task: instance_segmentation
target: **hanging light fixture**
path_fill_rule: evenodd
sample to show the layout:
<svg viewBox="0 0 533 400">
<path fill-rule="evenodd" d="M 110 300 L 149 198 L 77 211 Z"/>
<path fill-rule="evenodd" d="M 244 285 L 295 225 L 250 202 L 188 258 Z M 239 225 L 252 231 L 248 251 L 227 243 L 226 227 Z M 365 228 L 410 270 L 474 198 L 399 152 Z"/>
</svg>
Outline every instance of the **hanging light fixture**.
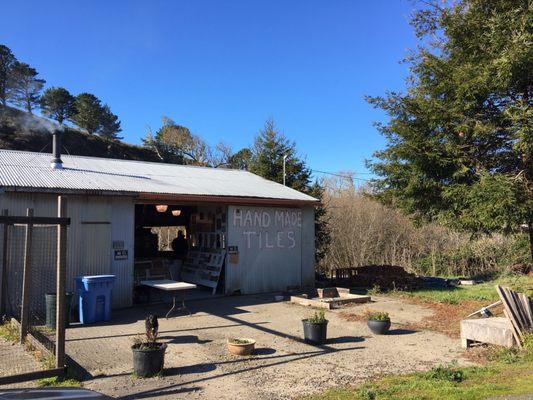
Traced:
<svg viewBox="0 0 533 400">
<path fill-rule="evenodd" d="M 167 211 L 168 207 L 168 205 L 156 205 L 155 207 L 157 211 L 158 212 L 162 213 Z"/>
<path fill-rule="evenodd" d="M 172 211 L 172 215 L 176 217 L 180 216 L 181 214 L 181 210 L 177 209 L 173 210 Z"/>
</svg>

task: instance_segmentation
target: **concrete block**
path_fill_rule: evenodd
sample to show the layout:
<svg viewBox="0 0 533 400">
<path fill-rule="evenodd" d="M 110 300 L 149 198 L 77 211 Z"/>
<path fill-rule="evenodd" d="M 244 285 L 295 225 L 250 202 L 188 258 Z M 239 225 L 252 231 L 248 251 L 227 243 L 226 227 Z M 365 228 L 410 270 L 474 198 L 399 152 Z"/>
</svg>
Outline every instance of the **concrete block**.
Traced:
<svg viewBox="0 0 533 400">
<path fill-rule="evenodd" d="M 513 336 L 511 323 L 507 318 L 499 317 L 492 317 L 490 318 L 462 320 L 460 325 L 461 329 L 461 342 L 463 347 L 466 348 L 473 342 L 479 342 L 493 344 L 508 347 L 513 347 L 516 343 Z"/>
<path fill-rule="evenodd" d="M 318 288 L 317 291 L 318 298 L 331 298 L 338 297 L 339 295 L 337 288 L 333 287 L 329 287 L 331 288 L 322 288 L 324 289 Z"/>
</svg>

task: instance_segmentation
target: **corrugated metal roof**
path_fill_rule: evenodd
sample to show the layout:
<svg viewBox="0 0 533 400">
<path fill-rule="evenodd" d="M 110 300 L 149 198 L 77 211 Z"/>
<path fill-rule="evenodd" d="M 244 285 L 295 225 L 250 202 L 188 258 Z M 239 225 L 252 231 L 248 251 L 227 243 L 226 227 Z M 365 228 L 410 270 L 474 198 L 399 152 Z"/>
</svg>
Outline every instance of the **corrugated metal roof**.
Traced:
<svg viewBox="0 0 533 400">
<path fill-rule="evenodd" d="M 54 191 L 93 191 L 128 194 L 155 194 L 241 197 L 300 201 L 317 201 L 312 197 L 246 171 L 228 169 L 185 166 L 170 164 L 90 157 L 62 155 L 64 168 L 59 170 L 50 168 L 51 154 L 9 150 L 0 150 L 0 186 L 6 188 Z"/>
</svg>

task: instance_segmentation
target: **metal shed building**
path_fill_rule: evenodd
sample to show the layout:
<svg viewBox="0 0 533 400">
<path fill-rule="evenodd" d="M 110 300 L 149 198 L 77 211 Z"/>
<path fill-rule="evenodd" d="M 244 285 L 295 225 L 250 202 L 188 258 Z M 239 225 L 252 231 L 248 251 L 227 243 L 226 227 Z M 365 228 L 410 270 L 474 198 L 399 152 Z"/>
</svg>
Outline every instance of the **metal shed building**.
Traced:
<svg viewBox="0 0 533 400">
<path fill-rule="evenodd" d="M 216 246 L 227 252 L 221 291 L 227 294 L 238 292 L 245 294 L 284 290 L 288 287 L 314 285 L 314 210 L 317 200 L 307 195 L 245 171 L 185 166 L 170 164 L 75 156 L 62 156 L 63 162 L 62 168 L 51 168 L 51 154 L 4 150 L 0 150 L 0 209 L 8 209 L 11 215 L 24 215 L 27 208 L 33 208 L 36 216 L 56 216 L 56 198 L 59 194 L 68 196 L 68 215 L 72 221 L 68 229 L 67 276 L 68 290 L 74 290 L 74 277 L 81 275 L 114 274 L 116 278 L 113 300 L 114 308 L 131 306 L 133 300 L 136 221 L 157 205 L 186 210 L 181 219 L 194 217 L 199 227 L 208 216 L 216 217 Z M 208 242 L 208 234 L 195 238 L 198 247 Z"/>
</svg>

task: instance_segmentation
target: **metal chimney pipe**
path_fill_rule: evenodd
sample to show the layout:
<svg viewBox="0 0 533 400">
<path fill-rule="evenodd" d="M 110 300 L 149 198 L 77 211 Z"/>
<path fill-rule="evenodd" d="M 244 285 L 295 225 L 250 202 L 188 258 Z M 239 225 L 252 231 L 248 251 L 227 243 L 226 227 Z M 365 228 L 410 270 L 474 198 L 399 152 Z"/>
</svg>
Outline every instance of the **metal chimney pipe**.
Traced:
<svg viewBox="0 0 533 400">
<path fill-rule="evenodd" d="M 53 131 L 53 157 L 51 161 L 51 167 L 54 169 L 62 169 L 63 167 L 63 163 L 61 159 L 61 131 L 57 129 Z"/>
</svg>

